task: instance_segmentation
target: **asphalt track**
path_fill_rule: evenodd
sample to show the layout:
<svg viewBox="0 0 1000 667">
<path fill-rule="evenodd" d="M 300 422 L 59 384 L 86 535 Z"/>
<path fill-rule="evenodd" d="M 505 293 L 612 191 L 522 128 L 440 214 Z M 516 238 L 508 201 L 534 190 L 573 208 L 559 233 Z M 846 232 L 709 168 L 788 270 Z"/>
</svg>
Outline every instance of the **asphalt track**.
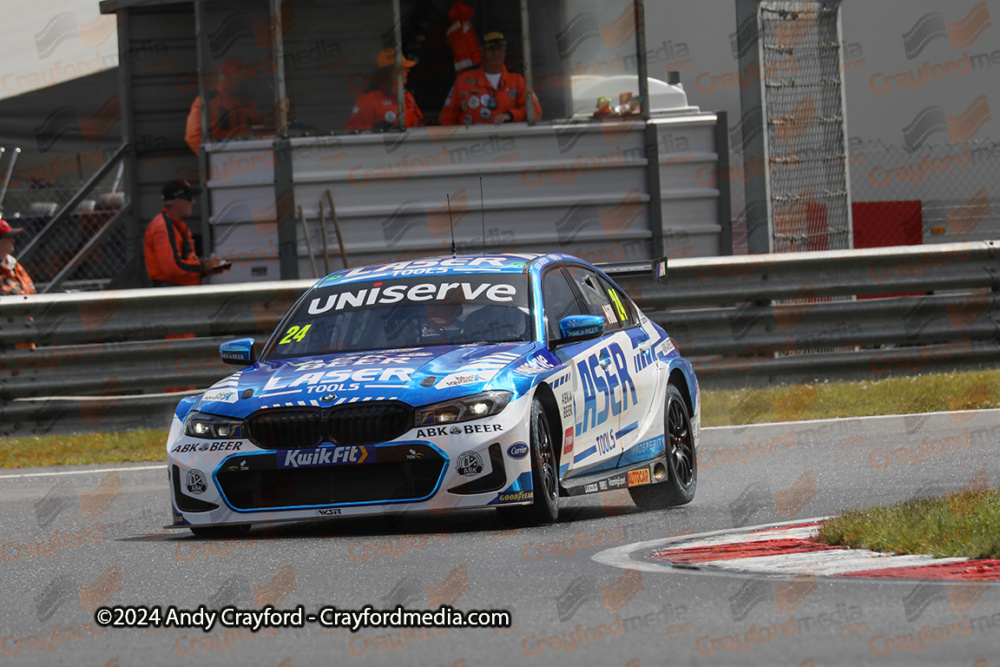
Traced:
<svg viewBox="0 0 1000 667">
<path fill-rule="evenodd" d="M 834 579 L 812 576 L 808 570 L 786 577 L 699 573 L 652 565 L 640 557 L 671 537 L 825 516 L 846 508 L 898 501 L 1000 480 L 1000 411 L 975 412 L 794 423 L 703 431 L 698 493 L 692 505 L 669 511 L 639 513 L 625 491 L 564 501 L 561 523 L 541 528 L 505 527 L 492 512 L 456 512 L 449 515 L 397 515 L 256 528 L 245 540 L 198 540 L 185 531 L 160 532 L 170 515 L 165 467 L 154 465 L 10 471 L 0 472 L 0 600 L 0 665 L 254 664 L 279 666 L 400 664 L 457 665 L 804 665 L 923 664 L 985 667 L 1000 660 L 1000 593 L 996 584 Z M 269 605 L 285 610 L 385 608 L 429 609 L 446 603 L 459 610 L 505 609 L 512 613 L 512 628 L 415 629 L 365 628 L 357 632 L 310 623 L 302 628 L 252 631 L 216 626 L 210 630 L 98 628 L 93 613 L 101 604 L 256 609 Z"/>
</svg>

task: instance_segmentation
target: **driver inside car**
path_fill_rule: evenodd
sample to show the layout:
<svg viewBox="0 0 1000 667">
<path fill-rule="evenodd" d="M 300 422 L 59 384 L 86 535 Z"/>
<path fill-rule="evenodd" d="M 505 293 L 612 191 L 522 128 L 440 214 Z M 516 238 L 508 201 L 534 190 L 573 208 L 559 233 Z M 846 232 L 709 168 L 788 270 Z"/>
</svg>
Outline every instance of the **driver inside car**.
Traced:
<svg viewBox="0 0 1000 667">
<path fill-rule="evenodd" d="M 424 306 L 426 319 L 422 326 L 421 333 L 421 340 L 426 344 L 455 344 L 461 339 L 462 331 L 459 321 L 463 313 L 464 305 L 460 302 L 445 302 Z"/>
</svg>

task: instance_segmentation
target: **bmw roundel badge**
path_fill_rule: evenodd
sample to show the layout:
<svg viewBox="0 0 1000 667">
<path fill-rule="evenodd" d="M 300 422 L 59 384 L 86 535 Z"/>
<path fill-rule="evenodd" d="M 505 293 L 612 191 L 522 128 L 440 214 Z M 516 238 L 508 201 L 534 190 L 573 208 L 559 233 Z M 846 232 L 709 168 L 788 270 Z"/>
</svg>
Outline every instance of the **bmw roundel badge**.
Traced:
<svg viewBox="0 0 1000 667">
<path fill-rule="evenodd" d="M 336 394 L 327 394 L 321 397 L 321 400 L 325 402 L 330 402 L 334 401 L 337 397 Z"/>
</svg>

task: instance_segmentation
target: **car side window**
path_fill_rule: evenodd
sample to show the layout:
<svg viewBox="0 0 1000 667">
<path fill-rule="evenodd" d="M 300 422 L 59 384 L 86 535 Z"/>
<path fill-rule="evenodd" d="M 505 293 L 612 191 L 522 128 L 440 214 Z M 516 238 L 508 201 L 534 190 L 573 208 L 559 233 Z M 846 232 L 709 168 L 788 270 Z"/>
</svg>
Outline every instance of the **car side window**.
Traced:
<svg viewBox="0 0 1000 667">
<path fill-rule="evenodd" d="M 602 276 L 598 276 L 604 291 L 609 297 L 622 328 L 629 328 L 638 324 L 638 316 L 634 306 L 629 298 L 617 287 L 609 280 Z"/>
<path fill-rule="evenodd" d="M 623 324 L 608 293 L 605 289 L 597 273 L 579 266 L 566 268 L 571 280 L 576 285 L 588 307 L 591 314 L 603 317 L 606 322 L 605 331 L 613 331 L 622 328 Z"/>
<path fill-rule="evenodd" d="M 559 328 L 559 322 L 566 316 L 588 314 L 582 310 L 574 292 L 561 269 L 550 270 L 543 278 L 542 285 L 543 311 L 545 320 L 547 340 L 556 340 L 562 337 Z"/>
</svg>

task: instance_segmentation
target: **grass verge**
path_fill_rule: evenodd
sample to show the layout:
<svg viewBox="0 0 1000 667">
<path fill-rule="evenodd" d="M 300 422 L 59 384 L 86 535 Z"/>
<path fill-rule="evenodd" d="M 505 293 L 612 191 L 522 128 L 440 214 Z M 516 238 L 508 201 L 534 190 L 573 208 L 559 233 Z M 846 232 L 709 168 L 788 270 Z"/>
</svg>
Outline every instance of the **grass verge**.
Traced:
<svg viewBox="0 0 1000 667">
<path fill-rule="evenodd" d="M 910 501 L 899 505 L 865 510 L 849 511 L 822 526 L 817 540 L 830 545 L 839 545 L 900 554 L 926 554 L 940 557 L 1000 558 L 1000 491 L 976 489 L 949 494 L 945 497 Z"/>
<path fill-rule="evenodd" d="M 806 383 L 757 389 L 702 391 L 702 426 L 738 425 L 831 418 L 985 409 L 1000 407 L 1000 370 L 990 370 L 889 378 L 875 381 Z"/>
<path fill-rule="evenodd" d="M 702 392 L 702 425 L 706 427 L 815 419 L 980 409 L 1000 407 L 1000 369 L 884 379 L 879 381 L 804 383 L 797 385 L 732 391 L 707 389 Z M 9 438 L 0 441 L 0 468 L 12 468 L 156 461 L 163 461 L 167 431 L 144 430 L 131 432 Z"/>
<path fill-rule="evenodd" d="M 132 462 L 165 461 L 166 430 L 136 430 L 136 431 L 64 435 L 35 436 L 3 439 L 0 448 L 0 468 L 12 468 L 44 467 L 58 465 L 78 465 Z"/>
</svg>

